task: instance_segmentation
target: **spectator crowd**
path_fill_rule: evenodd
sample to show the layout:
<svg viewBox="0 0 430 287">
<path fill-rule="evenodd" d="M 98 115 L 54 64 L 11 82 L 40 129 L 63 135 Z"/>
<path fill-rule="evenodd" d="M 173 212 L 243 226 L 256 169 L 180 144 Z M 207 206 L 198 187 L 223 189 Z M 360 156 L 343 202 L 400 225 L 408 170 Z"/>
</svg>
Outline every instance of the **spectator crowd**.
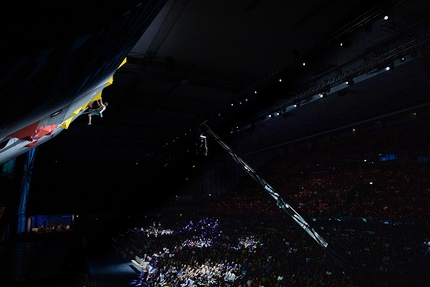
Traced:
<svg viewBox="0 0 430 287">
<path fill-rule="evenodd" d="M 329 248 L 322 246 L 282 209 L 277 207 L 276 203 L 263 187 L 250 178 L 244 179 L 227 193 L 212 201 L 181 203 L 182 211 L 167 209 L 152 217 L 147 217 L 129 226 L 118 236 L 112 238 L 112 245 L 123 258 L 134 262 L 137 276 L 129 285 L 155 287 L 191 287 L 196 286 L 263 287 L 394 286 L 430 286 L 430 227 L 428 219 L 430 215 L 430 166 L 427 162 L 419 160 L 413 145 L 403 147 L 394 160 L 382 160 L 379 152 L 358 142 L 352 152 L 348 153 L 337 146 L 318 151 L 313 157 L 303 157 L 301 161 L 287 156 L 275 159 L 262 168 L 265 180 L 271 184 L 281 197 L 321 233 L 328 242 Z M 341 263 L 331 249 L 339 250 L 345 260 Z M 349 158 L 344 154 L 354 154 Z"/>
</svg>

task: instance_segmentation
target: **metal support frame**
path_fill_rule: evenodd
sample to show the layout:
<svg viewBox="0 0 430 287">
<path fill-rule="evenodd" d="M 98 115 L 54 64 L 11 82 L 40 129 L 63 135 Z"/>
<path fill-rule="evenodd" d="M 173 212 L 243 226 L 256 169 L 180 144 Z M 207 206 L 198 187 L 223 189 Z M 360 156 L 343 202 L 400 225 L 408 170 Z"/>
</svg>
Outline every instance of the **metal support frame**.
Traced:
<svg viewBox="0 0 430 287">
<path fill-rule="evenodd" d="M 287 213 L 289 216 L 315 240 L 317 244 L 321 246 L 335 261 L 341 265 L 346 275 L 352 279 L 359 286 L 372 286 L 371 282 L 365 279 L 357 264 L 351 260 L 346 252 L 341 252 L 334 247 L 332 243 L 325 239 L 320 228 L 315 226 L 308 220 L 306 220 L 304 216 L 300 215 L 292 205 L 283 200 L 271 185 L 259 176 L 254 169 L 250 166 L 240 157 L 226 144 L 221 139 L 215 132 L 213 132 L 204 122 L 199 125 L 199 132 L 200 136 L 204 131 L 215 140 L 224 150 L 228 152 L 235 162 L 237 163 L 256 181 L 275 199 L 277 206 Z"/>
<path fill-rule="evenodd" d="M 24 164 L 24 170 L 21 182 L 20 191 L 20 196 L 21 196 L 19 204 L 17 211 L 17 234 L 22 233 L 26 231 L 27 221 L 26 214 L 27 204 L 27 200 L 29 195 L 31 179 L 32 179 L 33 169 L 35 160 L 36 150 L 38 148 L 31 148 L 26 154 L 26 158 Z"/>
</svg>

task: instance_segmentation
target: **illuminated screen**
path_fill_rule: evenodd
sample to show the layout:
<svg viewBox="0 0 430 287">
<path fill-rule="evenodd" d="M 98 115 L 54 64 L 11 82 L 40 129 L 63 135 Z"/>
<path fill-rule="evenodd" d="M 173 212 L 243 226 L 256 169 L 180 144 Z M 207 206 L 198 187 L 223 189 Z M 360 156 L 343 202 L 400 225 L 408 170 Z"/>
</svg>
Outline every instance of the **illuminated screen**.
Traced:
<svg viewBox="0 0 430 287">
<path fill-rule="evenodd" d="M 398 158 L 396 154 L 391 153 L 389 154 L 384 154 L 379 156 L 379 161 L 385 161 L 396 160 Z"/>
</svg>

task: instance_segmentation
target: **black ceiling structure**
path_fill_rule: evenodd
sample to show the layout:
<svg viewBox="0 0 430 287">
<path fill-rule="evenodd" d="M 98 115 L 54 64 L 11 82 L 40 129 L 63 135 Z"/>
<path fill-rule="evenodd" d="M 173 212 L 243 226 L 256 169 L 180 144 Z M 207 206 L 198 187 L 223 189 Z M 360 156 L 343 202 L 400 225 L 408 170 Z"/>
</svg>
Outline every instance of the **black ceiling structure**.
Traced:
<svg viewBox="0 0 430 287">
<path fill-rule="evenodd" d="M 92 126 L 87 126 L 87 117 L 79 117 L 63 132 L 38 148 L 48 159 L 96 159 L 162 163 L 182 156 L 195 149 L 198 125 L 203 122 L 224 138 L 234 138 L 237 148 L 244 153 L 254 152 L 365 121 L 428 106 L 429 83 L 430 3 L 424 0 L 386 1 L 351 1 L 319 0 L 293 3 L 289 1 L 151 1 L 158 7 L 135 32 L 140 36 L 132 39 L 133 47 L 126 55 L 127 62 L 114 73 L 113 84 L 104 89 L 103 98 L 109 105 L 102 118 L 94 118 Z M 86 7 L 66 9 L 57 5 L 40 7 L 34 12 L 13 7 L 5 13 L 8 22 L 4 31 L 15 45 L 8 47 L 11 57 L 5 61 L 30 57 L 40 49 L 61 43 L 76 34 L 90 31 L 95 34 L 101 29 L 115 25 L 117 16 L 128 13 L 139 6 L 139 1 L 124 1 L 123 5 L 94 3 Z M 14 100 L 15 95 L 3 86 L 3 118 L 13 110 L 21 112 Z M 44 95 L 28 87 L 30 104 L 37 105 L 44 101 Z M 112 33 L 111 39 L 101 39 L 112 46 L 121 45 Z M 6 78 L 10 67 L 6 61 L 4 72 Z M 97 58 L 97 54 L 88 54 L 88 61 Z M 19 78 L 15 78 L 13 85 L 21 85 Z M 354 80 L 354 85 L 346 85 L 347 80 Z M 252 137 L 243 132 L 252 129 Z M 393 66 L 389 72 L 384 69 L 387 65 Z M 102 72 L 95 65 L 94 73 Z M 69 64 L 60 60 L 58 66 Z"/>
</svg>

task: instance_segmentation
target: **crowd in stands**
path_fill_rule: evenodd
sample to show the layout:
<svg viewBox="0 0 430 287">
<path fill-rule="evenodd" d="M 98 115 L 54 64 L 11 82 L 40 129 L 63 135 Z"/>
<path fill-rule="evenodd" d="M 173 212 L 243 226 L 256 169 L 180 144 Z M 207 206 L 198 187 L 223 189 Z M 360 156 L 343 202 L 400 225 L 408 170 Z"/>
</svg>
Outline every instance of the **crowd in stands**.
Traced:
<svg viewBox="0 0 430 287">
<path fill-rule="evenodd" d="M 135 281 L 144 286 L 239 286 L 260 287 L 277 286 L 281 287 L 308 286 L 361 286 L 355 279 L 344 271 L 345 266 L 339 265 L 323 247 L 319 245 L 281 209 L 276 206 L 275 202 L 266 191 L 252 180 L 244 180 L 241 184 L 224 197 L 205 206 L 204 210 L 179 218 L 172 215 L 162 217 L 170 227 L 164 229 L 164 224 L 151 228 L 135 227 L 127 232 L 128 240 L 117 246 L 127 258 L 143 256 L 152 271 L 141 269 L 141 276 Z M 429 286 L 430 282 L 426 274 L 430 267 L 429 230 L 428 218 L 429 212 L 429 203 L 428 167 L 421 162 L 388 162 L 346 166 L 342 169 L 333 169 L 313 174 L 298 173 L 286 178 L 274 177 L 273 186 L 286 201 L 297 207 L 297 211 L 308 219 L 310 223 L 320 228 L 327 241 L 346 253 L 349 259 L 360 266 L 369 284 L 378 282 L 378 286 Z M 130 248 L 130 242 L 134 242 L 134 247 Z"/>
<path fill-rule="evenodd" d="M 339 148 L 319 150 L 313 161 L 306 157 L 306 162 L 288 161 L 287 157 L 276 159 L 264 167 L 264 178 L 284 200 L 294 208 L 328 242 L 329 249 L 320 244 L 286 212 L 277 206 L 275 201 L 265 189 L 251 178 L 245 179 L 226 194 L 211 202 L 197 203 L 180 214 L 163 211 L 153 224 L 146 219 L 130 227 L 120 236 L 112 238 L 112 244 L 125 260 L 134 261 L 138 277 L 128 284 L 136 286 L 161 287 L 225 286 L 234 287 L 267 287 L 392 286 L 430 286 L 430 225 L 428 219 L 430 215 L 430 163 L 417 160 L 413 150 L 405 150 L 393 160 L 382 161 L 379 153 L 365 147 L 360 143 L 362 158 L 351 160 L 334 160 L 330 153 Z M 339 260 L 338 254 L 342 254 L 344 260 Z M 340 253 L 332 252 L 331 247 Z"/>
</svg>

